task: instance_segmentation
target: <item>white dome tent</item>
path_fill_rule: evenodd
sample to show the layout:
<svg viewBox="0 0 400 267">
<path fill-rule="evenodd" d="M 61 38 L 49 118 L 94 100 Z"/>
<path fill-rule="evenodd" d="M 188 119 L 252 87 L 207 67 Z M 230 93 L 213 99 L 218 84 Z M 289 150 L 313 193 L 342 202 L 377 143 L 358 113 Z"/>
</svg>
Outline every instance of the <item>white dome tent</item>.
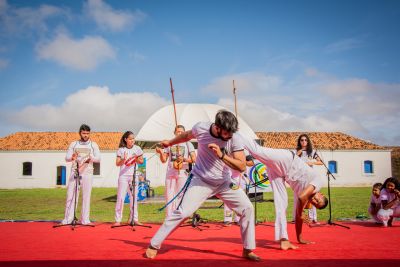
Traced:
<svg viewBox="0 0 400 267">
<path fill-rule="evenodd" d="M 151 181 L 151 186 L 158 186 L 164 184 L 166 169 L 166 164 L 162 164 L 158 158 L 153 149 L 149 150 L 150 147 L 161 140 L 170 139 L 174 137 L 175 122 L 173 105 L 169 105 L 159 109 L 146 121 L 136 136 L 137 144 L 145 148 L 145 158 L 147 158 L 146 167 L 146 178 Z M 176 104 L 177 120 L 179 124 L 183 125 L 187 130 L 191 129 L 197 122 L 204 121 L 209 121 L 213 122 L 218 111 L 223 109 L 228 110 L 227 108 L 213 104 Z M 239 125 L 239 132 L 243 135 L 253 139 L 258 139 L 254 132 L 245 121 L 238 117 Z"/>
<path fill-rule="evenodd" d="M 155 112 L 146 122 L 142 127 L 136 137 L 136 141 L 152 142 L 156 142 L 167 139 L 174 138 L 174 133 L 175 123 L 173 105 L 168 105 Z M 177 120 L 179 124 L 183 125 L 187 129 L 191 129 L 197 122 L 204 121 L 214 121 L 216 113 L 222 109 L 229 110 L 221 106 L 213 104 L 176 104 Z M 239 126 L 239 132 L 243 135 L 253 139 L 257 139 L 257 137 L 253 130 L 249 127 L 247 123 L 238 116 Z"/>
</svg>

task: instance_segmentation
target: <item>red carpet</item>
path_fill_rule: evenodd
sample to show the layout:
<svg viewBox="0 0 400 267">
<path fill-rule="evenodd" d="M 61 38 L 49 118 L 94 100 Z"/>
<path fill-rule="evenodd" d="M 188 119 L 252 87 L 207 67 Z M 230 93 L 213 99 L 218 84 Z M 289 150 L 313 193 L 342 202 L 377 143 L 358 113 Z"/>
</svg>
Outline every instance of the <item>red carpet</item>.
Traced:
<svg viewBox="0 0 400 267">
<path fill-rule="evenodd" d="M 16 223 L 0 223 L 0 266 L 61 266 L 94 266 L 98 267 L 109 266 L 117 266 L 121 267 L 130 266 L 169 266 L 210 267 L 215 265 L 219 267 L 230 266 L 316 266 L 330 267 L 335 266 L 400 266 L 400 222 L 396 221 L 394 227 L 388 228 L 376 227 L 372 222 L 360 222 L 342 223 L 352 228 L 350 230 L 337 226 L 305 227 L 304 232 L 306 239 L 317 242 L 310 245 L 300 245 L 300 249 L 289 251 L 278 250 L 278 244 L 273 241 L 273 227 L 260 225 L 256 227 L 257 241 L 257 254 L 262 257 L 263 261 L 259 263 L 250 262 L 240 257 L 242 248 L 238 226 L 224 227 L 217 224 L 206 224 L 211 227 L 202 231 L 187 227 L 181 227 L 166 240 L 156 259 L 150 260 L 143 257 L 145 249 L 159 225 L 153 225 L 152 229 L 136 227 L 136 232 L 127 227 L 111 229 L 109 224 L 98 224 L 95 228 L 77 227 L 73 232 L 70 227 L 52 228 L 53 223 L 36 222 Z M 294 240 L 294 225 L 289 224 L 289 236 Z"/>
</svg>

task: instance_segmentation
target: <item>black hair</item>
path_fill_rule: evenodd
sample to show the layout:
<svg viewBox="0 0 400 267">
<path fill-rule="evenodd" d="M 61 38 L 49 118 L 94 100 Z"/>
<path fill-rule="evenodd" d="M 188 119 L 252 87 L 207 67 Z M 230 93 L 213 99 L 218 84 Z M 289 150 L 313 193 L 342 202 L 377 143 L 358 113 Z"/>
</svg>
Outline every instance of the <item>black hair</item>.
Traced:
<svg viewBox="0 0 400 267">
<path fill-rule="evenodd" d="M 232 113 L 226 110 L 219 110 L 216 115 L 215 118 L 215 125 L 224 130 L 230 133 L 234 133 L 238 131 L 238 121 L 235 115 Z"/>
<path fill-rule="evenodd" d="M 86 131 L 90 132 L 91 130 L 89 126 L 85 124 L 82 124 L 79 129 L 79 133 L 83 131 Z"/>
<path fill-rule="evenodd" d="M 395 189 L 399 189 L 400 185 L 399 187 L 399 181 L 394 177 L 391 177 L 387 178 L 384 182 L 382 186 L 382 188 L 386 188 L 387 183 L 391 182 L 392 183 L 395 185 Z"/>
<path fill-rule="evenodd" d="M 127 138 L 131 135 L 134 135 L 132 131 L 126 131 L 122 136 L 119 143 L 119 148 L 123 147 L 127 147 L 127 144 L 125 140 Z"/>
<path fill-rule="evenodd" d="M 185 132 L 185 127 L 182 125 L 176 125 L 175 129 L 174 130 L 174 134 L 176 132 L 178 128 L 180 128 L 184 130 Z"/>
<path fill-rule="evenodd" d="M 246 157 L 246 161 L 253 161 L 254 159 L 255 158 L 251 155 L 247 155 Z"/>
<path fill-rule="evenodd" d="M 380 191 L 382 188 L 382 183 L 378 183 L 380 182 L 373 184 L 372 188 L 378 188 Z"/>
<path fill-rule="evenodd" d="M 326 196 L 323 196 L 324 204 L 321 206 L 317 208 L 320 210 L 325 209 L 329 203 L 329 202 Z"/>
<path fill-rule="evenodd" d="M 301 140 L 303 136 L 304 137 L 307 139 L 307 144 L 306 151 L 308 156 L 312 156 L 313 146 L 311 141 L 308 135 L 306 134 L 302 134 L 298 137 L 297 142 L 297 147 L 296 149 L 297 151 L 302 150 Z"/>
</svg>

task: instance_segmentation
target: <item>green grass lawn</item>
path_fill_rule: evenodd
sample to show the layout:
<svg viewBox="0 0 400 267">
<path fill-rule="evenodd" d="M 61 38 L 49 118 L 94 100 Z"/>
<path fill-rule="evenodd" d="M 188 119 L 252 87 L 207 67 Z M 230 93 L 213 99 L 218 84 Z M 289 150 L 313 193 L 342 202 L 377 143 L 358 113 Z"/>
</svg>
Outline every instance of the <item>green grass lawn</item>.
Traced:
<svg viewBox="0 0 400 267">
<path fill-rule="evenodd" d="M 0 220 L 60 220 L 63 218 L 66 195 L 66 188 L 58 188 L 56 189 L 30 189 L 0 190 Z M 359 187 L 355 188 L 331 188 L 332 212 L 332 219 L 337 220 L 350 218 L 354 219 L 358 215 L 368 215 L 367 209 L 368 209 L 371 189 L 368 187 Z M 113 222 L 116 197 L 116 188 L 93 188 L 91 200 L 91 220 L 105 222 Z M 139 203 L 139 217 L 141 222 L 162 222 L 165 212 L 159 212 L 158 209 L 163 206 L 163 203 Z M 202 217 L 212 221 L 223 221 L 223 208 L 219 208 L 222 202 L 218 200 L 205 202 L 198 212 Z M 264 202 L 257 203 L 257 221 L 274 221 L 274 209 L 272 200 L 273 196 L 272 193 L 264 193 Z M 292 191 L 288 189 L 289 198 L 288 217 L 288 221 L 292 219 L 293 197 Z M 321 221 L 326 221 L 330 215 L 327 207 L 325 210 L 318 210 L 318 219 Z M 162 196 L 164 191 L 164 187 L 157 187 L 155 190 L 155 195 Z M 127 203 L 124 208 L 124 220 L 128 218 L 129 208 Z M 80 204 L 79 202 L 77 213 L 79 219 Z M 325 187 L 321 192 L 328 193 Z"/>
</svg>

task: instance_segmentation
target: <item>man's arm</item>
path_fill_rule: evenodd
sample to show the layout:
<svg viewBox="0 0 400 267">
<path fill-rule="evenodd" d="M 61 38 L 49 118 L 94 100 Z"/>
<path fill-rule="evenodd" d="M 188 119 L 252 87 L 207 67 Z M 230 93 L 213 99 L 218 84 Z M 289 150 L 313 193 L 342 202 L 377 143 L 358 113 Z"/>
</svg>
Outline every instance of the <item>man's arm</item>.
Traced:
<svg viewBox="0 0 400 267">
<path fill-rule="evenodd" d="M 186 162 L 191 163 L 195 163 L 196 159 L 196 153 L 194 152 L 190 152 L 189 155 L 189 157 L 186 161 Z"/>
<path fill-rule="evenodd" d="M 159 143 L 164 147 L 168 147 L 179 143 L 186 142 L 194 138 L 194 136 L 192 132 L 192 130 L 188 130 L 181 134 L 170 140 L 165 140 Z"/>
<path fill-rule="evenodd" d="M 67 151 L 66 156 L 65 158 L 66 162 L 70 162 L 75 160 L 77 157 L 77 153 L 74 153 L 74 144 L 76 143 L 72 142 L 69 147 Z"/>
<path fill-rule="evenodd" d="M 90 161 L 95 163 L 99 163 L 100 161 L 100 151 L 98 146 L 97 143 L 92 142 L 94 143 L 92 143 L 93 147 L 93 154 L 94 155 L 90 154 Z"/>
<path fill-rule="evenodd" d="M 229 156 L 224 152 L 226 151 L 222 151 L 218 145 L 212 143 L 207 146 L 211 149 L 212 149 L 216 156 L 222 160 L 227 165 L 231 168 L 238 171 L 243 172 L 246 170 L 246 162 L 245 155 L 243 150 L 233 152 L 231 156 Z"/>
<path fill-rule="evenodd" d="M 313 193 L 315 189 L 316 188 L 312 185 L 308 185 L 301 193 L 298 198 L 298 201 L 296 209 L 296 218 L 295 223 L 296 233 L 297 239 L 300 244 L 309 244 L 313 242 L 303 240 L 302 236 L 303 216 L 302 218 L 303 211 L 308 202 L 310 197 Z"/>
</svg>

